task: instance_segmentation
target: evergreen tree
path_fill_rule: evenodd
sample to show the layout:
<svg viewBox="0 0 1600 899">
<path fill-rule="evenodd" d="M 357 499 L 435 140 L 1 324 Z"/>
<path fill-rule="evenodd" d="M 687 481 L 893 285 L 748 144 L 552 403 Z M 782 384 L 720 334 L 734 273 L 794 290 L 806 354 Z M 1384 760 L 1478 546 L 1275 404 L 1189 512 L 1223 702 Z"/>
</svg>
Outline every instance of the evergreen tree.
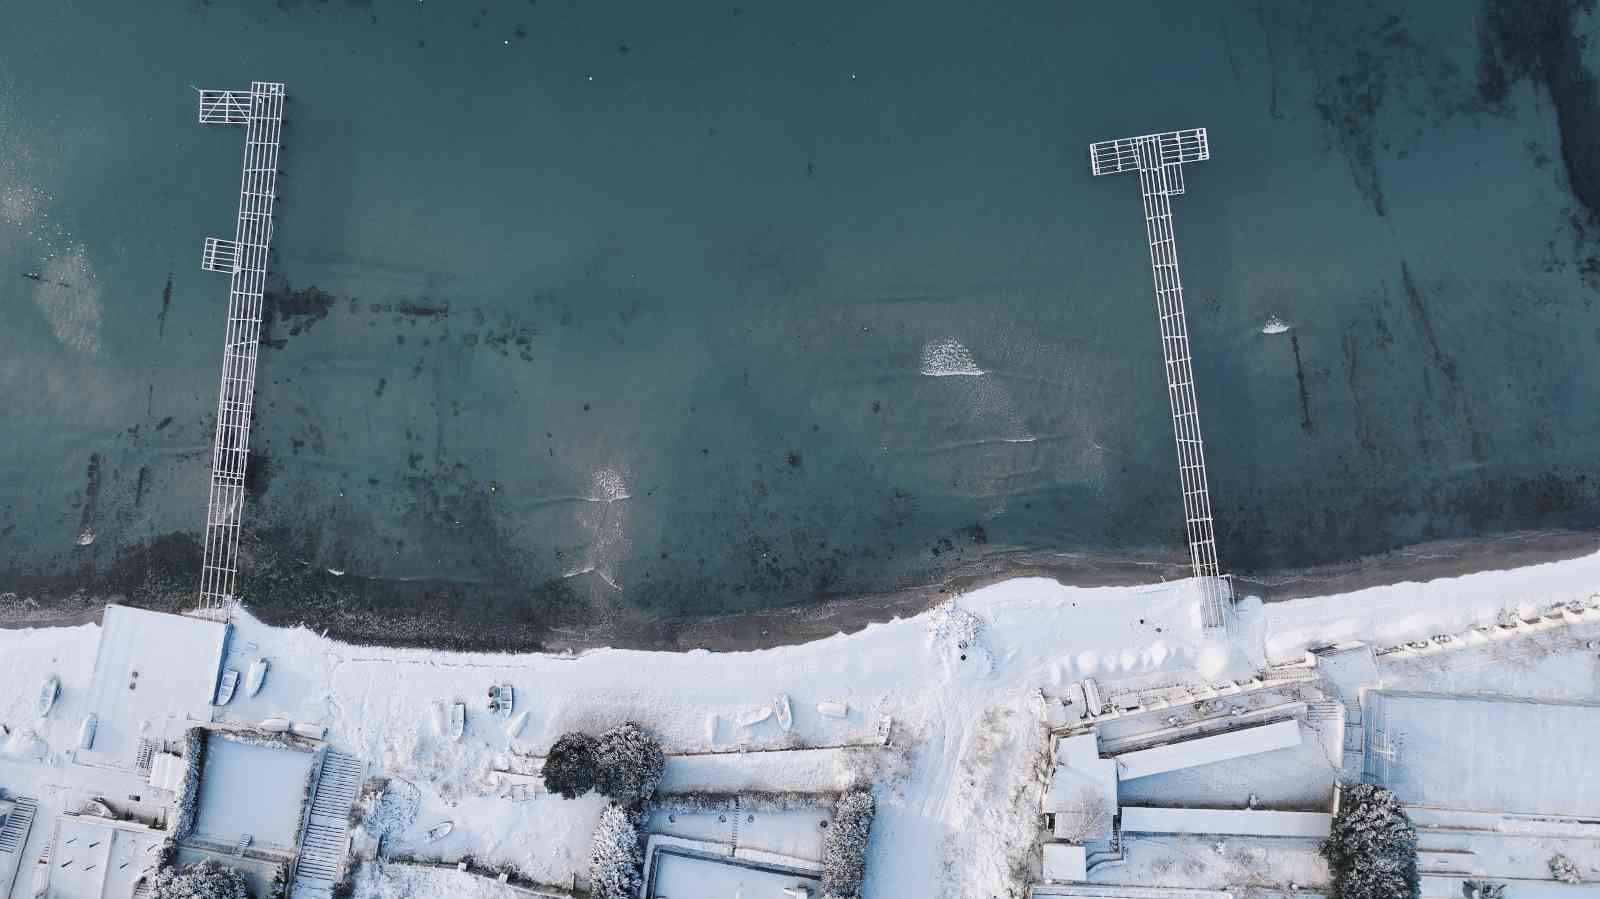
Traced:
<svg viewBox="0 0 1600 899">
<path fill-rule="evenodd" d="M 636 899 L 642 888 L 643 850 L 639 830 L 643 817 L 643 807 L 630 811 L 614 803 L 604 810 L 593 836 L 590 871 L 590 896 L 594 899 Z"/>
<path fill-rule="evenodd" d="M 599 792 L 625 805 L 632 806 L 653 796 L 664 772 L 665 754 L 657 740 L 632 721 L 605 733 L 599 740 L 594 786 Z"/>
<path fill-rule="evenodd" d="M 245 878 L 238 870 L 222 866 L 208 860 L 179 869 L 175 867 L 162 868 L 152 880 L 152 899 L 249 899 Z"/>
<path fill-rule="evenodd" d="M 1321 853 L 1328 861 L 1333 879 L 1333 899 L 1414 899 L 1419 889 L 1415 830 L 1396 797 L 1390 791 L 1371 784 L 1359 784 L 1344 791 L 1339 813 L 1334 821 L 1331 834 L 1321 847 Z"/>
<path fill-rule="evenodd" d="M 859 791 L 846 794 L 837 803 L 830 827 L 824 839 L 822 884 L 824 899 L 857 899 L 866 869 L 866 857 L 875 810 L 874 800 L 870 792 Z"/>
<path fill-rule="evenodd" d="M 568 799 L 573 799 L 588 793 L 595 785 L 597 770 L 597 755 L 598 741 L 591 735 L 580 732 L 571 732 L 561 736 L 548 753 L 541 773 L 546 789 Z"/>
</svg>

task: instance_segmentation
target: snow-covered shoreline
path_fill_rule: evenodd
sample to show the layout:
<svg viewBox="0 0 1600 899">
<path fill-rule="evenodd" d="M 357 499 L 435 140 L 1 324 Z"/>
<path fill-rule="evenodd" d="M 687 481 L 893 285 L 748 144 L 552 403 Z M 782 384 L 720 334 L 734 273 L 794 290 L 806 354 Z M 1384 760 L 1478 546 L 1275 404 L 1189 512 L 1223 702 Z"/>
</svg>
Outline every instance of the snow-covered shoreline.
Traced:
<svg viewBox="0 0 1600 899">
<path fill-rule="evenodd" d="M 399 851 L 425 848 L 419 829 L 448 818 L 458 823 L 448 842 L 427 850 L 514 866 L 539 882 L 562 884 L 584 868 L 589 836 L 603 805 L 597 801 L 517 798 L 497 774 L 516 755 L 540 754 L 563 732 L 636 720 L 657 733 L 670 753 L 874 743 L 881 717 L 893 718 L 896 742 L 855 773 L 819 766 L 818 789 L 835 789 L 845 774 L 859 773 L 879 784 L 880 808 L 870 881 L 883 886 L 875 895 L 939 893 L 953 876 L 966 885 L 1001 883 L 1011 858 L 1033 840 L 1031 764 L 1039 734 L 1032 695 L 1082 678 L 1189 677 L 1212 650 L 1197 620 L 1187 581 L 1131 587 L 1068 587 L 1046 578 L 1018 578 L 978 588 L 928 612 L 797 645 L 735 652 L 598 649 L 574 654 L 475 653 L 351 646 L 305 629 L 266 626 L 243 610 L 235 619 L 229 667 L 256 655 L 273 659 L 267 685 L 257 697 L 238 696 L 222 710 L 229 721 L 250 722 L 277 715 L 326 724 L 334 746 L 367 759 L 373 770 L 421 787 L 421 809 L 414 825 L 388 842 Z M 1392 644 L 1586 600 L 1600 592 L 1600 552 L 1576 559 L 1268 604 L 1243 600 L 1229 661 L 1242 666 L 1294 659 L 1311 645 L 1352 639 Z M 63 690 L 57 711 L 43 723 L 34 718 L 27 688 L 0 697 L 0 721 L 13 730 L 0 770 L 9 790 L 58 781 L 75 769 L 65 759 L 86 704 L 100 626 L 0 631 L 0 668 L 8 683 L 26 687 L 48 670 L 61 676 Z M 515 738 L 480 706 L 484 684 L 514 683 L 528 723 Z M 434 700 L 471 703 L 465 739 L 455 743 L 430 728 L 425 708 Z M 793 733 L 749 714 L 779 694 L 793 698 Z M 850 709 L 844 720 L 818 711 L 818 704 Z M 935 863 L 953 858 L 972 860 L 971 868 Z"/>
</svg>

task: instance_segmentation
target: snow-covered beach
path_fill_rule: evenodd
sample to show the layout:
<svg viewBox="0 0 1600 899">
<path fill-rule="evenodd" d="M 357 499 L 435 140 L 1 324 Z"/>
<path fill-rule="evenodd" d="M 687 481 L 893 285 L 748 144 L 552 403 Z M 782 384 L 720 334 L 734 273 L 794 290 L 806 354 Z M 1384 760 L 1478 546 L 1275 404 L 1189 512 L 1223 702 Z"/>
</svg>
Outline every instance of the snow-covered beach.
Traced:
<svg viewBox="0 0 1600 899">
<path fill-rule="evenodd" d="M 854 781 L 874 783 L 880 800 L 866 895 L 1004 895 L 1037 844 L 1035 807 L 1040 789 L 1033 760 L 1046 750 L 1037 697 L 1089 676 L 1111 683 L 1153 683 L 1193 676 L 1196 666 L 1246 671 L 1298 659 L 1312 646 L 1360 639 L 1383 647 L 1593 600 L 1600 591 L 1600 553 L 1578 559 L 1270 604 L 1244 599 L 1232 641 L 1220 655 L 1201 629 L 1185 582 L 1128 587 L 1072 588 L 1041 578 L 1009 580 L 972 591 L 926 613 L 803 644 L 762 651 L 674 653 L 603 649 L 574 654 L 455 653 L 346 645 L 301 628 L 274 628 L 242 612 L 235 621 L 226 664 L 234 668 L 258 656 L 272 659 L 265 687 L 220 709 L 223 720 L 250 724 L 276 715 L 327 726 L 330 746 L 366 761 L 370 771 L 416 787 L 416 809 L 385 838 L 390 850 L 510 866 L 533 881 L 559 886 L 585 870 L 589 835 L 604 803 L 520 794 L 508 786 L 514 757 L 539 755 L 562 732 L 638 721 L 658 734 L 670 755 L 667 778 L 687 777 L 693 789 L 749 790 L 766 779 L 772 792 L 834 791 Z M 0 786 L 57 803 L 109 776 L 71 763 L 102 629 L 85 626 L 0 631 L 0 680 L 22 687 L 53 671 L 63 682 L 58 707 L 45 722 L 34 717 L 32 689 L 8 690 L 0 715 L 9 732 Z M 788 772 L 785 784 L 756 769 L 763 749 L 851 745 L 864 748 Z M 485 684 L 514 683 L 527 720 L 509 737 L 505 720 L 479 710 Z M 433 702 L 470 702 L 465 737 L 456 743 L 434 729 L 427 710 Z M 780 693 L 793 700 L 793 732 L 752 714 Z M 454 820 L 455 830 L 440 844 L 429 844 L 423 832 L 440 820 Z M 884 717 L 892 719 L 893 743 L 874 749 Z M 695 754 L 732 752 L 709 766 Z"/>
</svg>

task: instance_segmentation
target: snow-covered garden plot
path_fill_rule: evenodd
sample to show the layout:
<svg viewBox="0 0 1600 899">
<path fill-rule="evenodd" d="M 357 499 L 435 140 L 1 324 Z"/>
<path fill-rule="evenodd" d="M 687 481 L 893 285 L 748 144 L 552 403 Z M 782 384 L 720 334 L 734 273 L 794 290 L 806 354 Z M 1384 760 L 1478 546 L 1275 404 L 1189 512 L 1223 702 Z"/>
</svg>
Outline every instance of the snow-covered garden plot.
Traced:
<svg viewBox="0 0 1600 899">
<path fill-rule="evenodd" d="M 534 899 L 548 895 L 557 896 L 502 883 L 493 878 L 457 870 L 452 867 L 432 867 L 395 863 L 368 863 L 359 866 L 353 876 L 354 894 L 363 899 Z"/>
<path fill-rule="evenodd" d="M 673 802 L 672 797 L 663 797 L 656 805 L 646 824 L 646 830 L 651 833 L 774 853 L 788 857 L 820 862 L 823 854 L 823 839 L 831 812 L 832 797 L 818 797 L 818 805 L 773 808 L 758 801 L 740 803 L 736 809 L 731 800 L 712 810 L 686 810 Z"/>
<path fill-rule="evenodd" d="M 1234 891 L 1236 895 L 1249 895 L 1264 890 L 1316 889 L 1325 887 L 1329 880 L 1328 868 L 1318 851 L 1318 840 L 1203 836 L 1150 836 L 1124 840 L 1123 847 L 1124 862 L 1097 867 L 1090 876 L 1096 883 L 1158 885 Z"/>
<path fill-rule="evenodd" d="M 229 847 L 247 833 L 253 838 L 253 845 L 291 851 L 297 846 L 304 802 L 315 754 L 298 748 L 243 742 L 215 732 L 208 738 L 199 794 L 199 802 L 194 837 Z"/>
<path fill-rule="evenodd" d="M 1366 751 L 1370 769 L 1377 771 L 1381 783 L 1407 804 L 1447 808 L 1593 818 L 1600 817 L 1600 777 L 1593 772 L 1593 748 L 1600 737 L 1600 706 L 1533 702 L 1491 698 L 1374 691 L 1366 695 L 1366 707 L 1370 710 Z"/>
<path fill-rule="evenodd" d="M 784 892 L 797 887 L 807 887 L 813 896 L 821 896 L 821 879 L 801 871 L 777 864 L 743 858 L 735 858 L 660 844 L 652 850 L 650 875 L 646 884 L 645 899 L 791 899 L 794 894 Z"/>
</svg>

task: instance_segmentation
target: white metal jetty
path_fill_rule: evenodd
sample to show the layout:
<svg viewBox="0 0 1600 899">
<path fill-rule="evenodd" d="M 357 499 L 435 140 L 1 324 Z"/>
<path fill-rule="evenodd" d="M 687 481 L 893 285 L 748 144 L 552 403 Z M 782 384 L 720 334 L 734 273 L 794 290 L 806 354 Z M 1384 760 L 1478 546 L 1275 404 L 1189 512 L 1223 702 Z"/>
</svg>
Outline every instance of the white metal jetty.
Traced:
<svg viewBox="0 0 1600 899">
<path fill-rule="evenodd" d="M 1226 607 L 1231 599 L 1231 585 L 1220 573 L 1204 455 L 1173 225 L 1170 198 L 1185 193 L 1182 165 L 1210 159 L 1207 131 L 1199 128 L 1094 143 L 1088 148 L 1093 176 L 1137 171 L 1140 180 L 1177 453 L 1192 572 L 1200 591 L 1202 619 L 1207 628 L 1226 627 Z"/>
<path fill-rule="evenodd" d="M 248 91 L 199 91 L 199 123 L 243 125 L 246 132 L 240 198 L 234 239 L 206 238 L 201 267 L 231 275 L 225 343 L 217 412 L 212 473 L 199 595 L 199 614 L 229 615 L 236 595 L 239 535 L 245 492 L 245 479 L 263 297 L 268 261 L 286 92 L 283 83 L 253 82 Z"/>
</svg>

